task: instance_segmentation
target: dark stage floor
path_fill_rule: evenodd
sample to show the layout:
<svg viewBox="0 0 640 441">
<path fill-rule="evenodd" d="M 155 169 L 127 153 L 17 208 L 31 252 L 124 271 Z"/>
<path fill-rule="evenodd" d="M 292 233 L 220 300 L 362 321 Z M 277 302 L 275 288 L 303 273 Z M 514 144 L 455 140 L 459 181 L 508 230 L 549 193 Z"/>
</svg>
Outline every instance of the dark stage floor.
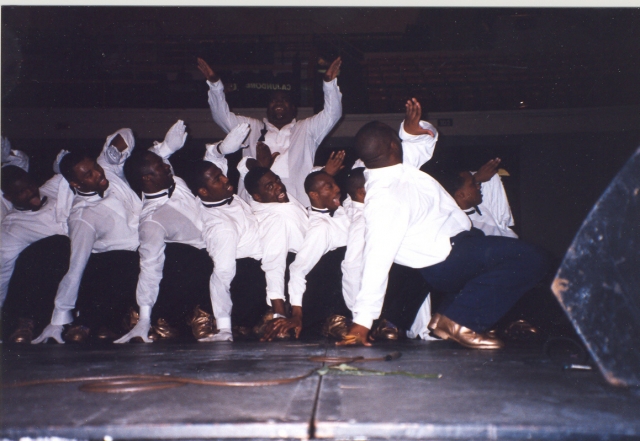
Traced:
<svg viewBox="0 0 640 441">
<path fill-rule="evenodd" d="M 70 345 L 2 346 L 2 401 L 0 438 L 51 437 L 82 439 L 196 439 L 200 438 L 285 439 L 465 439 L 640 439 L 640 392 L 608 386 L 598 371 L 564 370 L 562 359 L 551 350 L 544 352 L 541 345 L 509 346 L 503 351 L 472 351 L 444 341 L 408 341 L 380 344 L 372 348 L 342 349 L 322 340 L 263 343 L 138 344 L 83 347 Z M 229 387 L 188 384 L 178 388 L 124 393 L 99 393 L 80 390 L 81 383 L 41 384 L 18 387 L 6 387 L 24 381 L 133 374 L 145 374 L 240 382 L 292 378 L 324 366 L 308 358 L 314 356 L 380 357 L 398 350 L 403 354 L 396 360 L 353 363 L 349 366 L 378 372 L 346 372 L 331 370 L 322 376 L 315 373 L 304 379 L 281 385 L 246 387 Z M 424 374 L 439 374 L 441 378 L 423 378 Z M 379 375 L 379 371 L 397 373 L 393 375 Z"/>
</svg>

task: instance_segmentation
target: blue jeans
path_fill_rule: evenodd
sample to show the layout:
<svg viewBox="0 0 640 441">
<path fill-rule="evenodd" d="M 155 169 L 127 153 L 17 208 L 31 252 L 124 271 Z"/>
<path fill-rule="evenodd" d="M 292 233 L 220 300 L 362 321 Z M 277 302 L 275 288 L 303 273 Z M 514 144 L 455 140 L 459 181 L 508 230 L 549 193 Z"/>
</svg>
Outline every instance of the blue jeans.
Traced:
<svg viewBox="0 0 640 441">
<path fill-rule="evenodd" d="M 548 269 L 548 262 L 545 254 L 533 246 L 518 239 L 494 236 L 486 236 L 479 230 L 472 228 L 451 238 L 452 249 L 446 260 L 420 270 L 421 274 L 433 289 L 447 293 L 443 303 L 437 312 L 457 323 L 480 333 L 485 331 L 498 321 L 516 302 L 523 295 L 540 281 Z"/>
</svg>

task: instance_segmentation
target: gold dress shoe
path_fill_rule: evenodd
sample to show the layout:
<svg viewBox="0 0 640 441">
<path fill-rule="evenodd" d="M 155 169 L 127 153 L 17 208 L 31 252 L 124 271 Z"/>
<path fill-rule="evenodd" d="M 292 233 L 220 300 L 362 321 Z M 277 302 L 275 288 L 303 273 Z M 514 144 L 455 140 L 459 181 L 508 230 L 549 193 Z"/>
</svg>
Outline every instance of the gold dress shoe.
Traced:
<svg viewBox="0 0 640 441">
<path fill-rule="evenodd" d="M 250 338 L 252 331 L 253 330 L 249 327 L 241 326 L 237 325 L 232 327 L 232 334 L 234 339 L 246 339 Z"/>
<path fill-rule="evenodd" d="M 174 339 L 178 337 L 178 331 L 174 327 L 170 326 L 166 320 L 162 318 L 158 318 L 156 324 L 151 327 L 151 331 L 149 334 L 150 339 L 155 341 L 160 340 L 169 340 Z"/>
<path fill-rule="evenodd" d="M 327 318 L 324 324 L 321 332 L 323 336 L 335 338 L 342 341 L 348 332 L 349 325 L 348 321 L 346 317 L 341 315 L 336 314 Z"/>
<path fill-rule="evenodd" d="M 394 324 L 389 321 L 385 319 L 379 319 L 373 326 L 369 335 L 369 339 L 373 341 L 393 341 L 398 340 L 400 333 L 398 329 Z"/>
<path fill-rule="evenodd" d="M 73 343 L 77 343 L 81 344 L 87 341 L 90 333 L 90 328 L 80 325 L 76 325 L 69 328 L 64 334 L 63 339 L 67 342 Z"/>
<path fill-rule="evenodd" d="M 495 337 L 491 337 L 486 334 L 477 333 L 469 329 L 454 322 L 445 316 L 441 315 L 439 319 L 436 327 L 433 331 L 435 335 L 445 340 L 450 339 L 455 341 L 465 347 L 473 349 L 499 349 L 504 346 L 503 342 Z"/>
<path fill-rule="evenodd" d="M 125 332 L 126 333 L 132 330 L 139 321 L 139 313 L 132 307 L 130 307 L 128 312 L 123 319 L 122 323 L 122 327 Z"/>
<path fill-rule="evenodd" d="M 432 316 L 430 321 L 427 327 L 428 327 L 429 330 L 433 331 L 437 326 L 438 322 L 442 316 L 438 313 L 434 313 Z"/>
<path fill-rule="evenodd" d="M 119 337 L 115 333 L 105 326 L 101 326 L 95 335 L 98 340 L 105 341 L 114 340 Z"/>
<path fill-rule="evenodd" d="M 525 320 L 521 319 L 510 323 L 508 327 L 504 330 L 504 336 L 509 339 L 513 340 L 532 341 L 538 339 L 540 336 L 540 331 L 535 327 Z"/>
<path fill-rule="evenodd" d="M 258 324 L 253 327 L 253 332 L 257 338 L 261 339 L 265 334 L 267 325 L 270 321 L 274 320 L 273 316 L 274 314 L 273 310 L 269 309 L 264 315 Z M 285 333 L 277 334 L 276 339 L 281 340 L 286 340 L 291 338 L 291 334 L 289 332 Z"/>
<path fill-rule="evenodd" d="M 216 329 L 215 320 L 212 315 L 201 309 L 198 304 L 195 308 L 192 315 L 186 323 L 191 327 L 194 337 L 198 340 L 205 338 L 213 337 L 216 333 Z"/>
<path fill-rule="evenodd" d="M 9 338 L 9 342 L 19 344 L 26 344 L 30 343 L 33 338 L 33 332 L 34 324 L 33 320 L 21 318 L 19 321 L 19 325 L 17 329 L 13 332 Z"/>
</svg>

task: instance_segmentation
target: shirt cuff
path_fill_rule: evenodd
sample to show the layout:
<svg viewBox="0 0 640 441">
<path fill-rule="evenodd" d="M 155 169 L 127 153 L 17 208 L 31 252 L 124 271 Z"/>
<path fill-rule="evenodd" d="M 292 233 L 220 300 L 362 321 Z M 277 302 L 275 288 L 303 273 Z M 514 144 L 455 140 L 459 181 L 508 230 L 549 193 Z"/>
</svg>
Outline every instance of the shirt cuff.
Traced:
<svg viewBox="0 0 640 441">
<path fill-rule="evenodd" d="M 211 90 L 223 90 L 224 88 L 223 84 L 222 84 L 221 80 L 214 82 L 213 83 L 207 80 L 208 81 L 206 81 L 209 86 Z"/>
<path fill-rule="evenodd" d="M 250 159 L 254 159 L 249 156 L 244 156 L 238 164 L 237 166 L 237 170 L 238 170 L 240 174 L 240 178 L 244 181 L 244 179 L 249 170 L 246 165 L 247 160 Z"/>
<path fill-rule="evenodd" d="M 216 326 L 219 330 L 226 329 L 231 329 L 231 318 L 227 317 L 228 318 L 216 318 Z"/>
<path fill-rule="evenodd" d="M 404 119 L 400 128 L 399 135 L 402 141 L 410 141 L 420 139 L 425 136 L 430 136 L 428 135 L 414 135 L 407 133 L 404 129 Z M 436 128 L 430 123 L 426 121 L 420 120 L 419 124 L 421 128 L 431 130 L 434 134 L 434 139 L 438 139 L 438 132 Z"/>
<path fill-rule="evenodd" d="M 368 329 L 372 329 L 372 324 L 375 319 L 368 314 L 364 313 L 356 313 L 355 315 L 354 313 L 353 323 L 355 323 L 364 327 Z"/>
<path fill-rule="evenodd" d="M 148 305 L 143 305 L 145 306 L 139 306 L 139 320 L 146 320 L 150 321 L 151 317 L 151 313 L 152 307 Z"/>
<path fill-rule="evenodd" d="M 337 88 L 337 77 L 332 80 L 328 82 L 327 82 L 323 80 L 323 88 Z"/>
<path fill-rule="evenodd" d="M 297 306 L 302 307 L 302 305 L 303 295 L 301 295 L 289 293 L 290 298 L 290 302 L 291 306 Z"/>
<path fill-rule="evenodd" d="M 63 311 L 55 308 L 52 315 L 51 324 L 54 325 L 65 325 L 73 322 L 73 317 L 70 311 Z"/>
</svg>

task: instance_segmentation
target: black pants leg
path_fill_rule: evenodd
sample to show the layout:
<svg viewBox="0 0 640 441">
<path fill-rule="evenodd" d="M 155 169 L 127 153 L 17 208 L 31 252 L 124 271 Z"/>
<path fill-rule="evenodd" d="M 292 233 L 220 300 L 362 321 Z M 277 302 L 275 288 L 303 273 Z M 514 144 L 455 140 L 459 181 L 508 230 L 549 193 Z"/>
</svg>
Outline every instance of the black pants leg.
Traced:
<svg viewBox="0 0 640 441">
<path fill-rule="evenodd" d="M 430 287 L 422 276 L 420 270 L 404 266 L 394 263 L 390 269 L 388 285 L 382 310 L 380 317 L 388 320 L 401 329 L 406 330 L 410 329 L 420 308 L 430 291 Z"/>
<path fill-rule="evenodd" d="M 341 264 L 347 247 L 341 247 L 324 255 L 306 277 L 307 284 L 302 303 L 303 315 L 303 333 L 308 334 L 318 334 L 327 317 L 336 314 L 351 317 L 351 313 L 346 306 L 342 292 L 342 277 Z"/>
<path fill-rule="evenodd" d="M 181 335 L 192 335 L 186 323 L 197 304 L 205 312 L 212 313 L 211 301 L 209 291 L 209 282 L 213 269 L 212 260 L 205 249 L 198 249 L 186 244 L 167 243 L 165 250 L 165 262 L 157 300 L 152 311 L 152 321 L 162 318 L 181 331 Z"/>
<path fill-rule="evenodd" d="M 236 274 L 230 286 L 231 298 L 233 305 L 231 317 L 233 326 L 253 327 L 262 317 L 268 308 L 266 301 L 266 281 L 264 272 L 262 271 L 260 261 L 250 258 L 236 259 Z"/>
<path fill-rule="evenodd" d="M 139 271 L 139 256 L 137 251 L 114 250 L 102 253 L 95 253 L 91 254 L 83 275 L 78 295 L 77 305 L 78 319 L 74 322 L 88 327 L 95 332 L 104 326 L 117 334 L 123 331 L 123 321 L 130 307 L 137 305 L 135 296 Z"/>
<path fill-rule="evenodd" d="M 20 317 L 34 320 L 34 336 L 38 335 L 41 331 L 50 321 L 58 285 L 68 270 L 70 254 L 70 242 L 68 237 L 60 235 L 55 235 L 40 240 L 32 244 L 22 251 L 17 260 L 2 310 L 2 330 L 3 336 L 8 337 L 18 326 Z"/>
<path fill-rule="evenodd" d="M 437 311 L 452 320 L 477 332 L 483 332 L 500 319 L 516 302 L 523 294 L 535 286 L 544 276 L 548 268 L 547 258 L 541 251 L 521 240 L 503 237 L 486 236 L 479 230 L 473 229 L 469 232 L 464 232 L 452 238 L 452 250 L 445 261 L 422 269 L 421 273 L 428 283 L 436 289 L 448 293 Z"/>
</svg>

